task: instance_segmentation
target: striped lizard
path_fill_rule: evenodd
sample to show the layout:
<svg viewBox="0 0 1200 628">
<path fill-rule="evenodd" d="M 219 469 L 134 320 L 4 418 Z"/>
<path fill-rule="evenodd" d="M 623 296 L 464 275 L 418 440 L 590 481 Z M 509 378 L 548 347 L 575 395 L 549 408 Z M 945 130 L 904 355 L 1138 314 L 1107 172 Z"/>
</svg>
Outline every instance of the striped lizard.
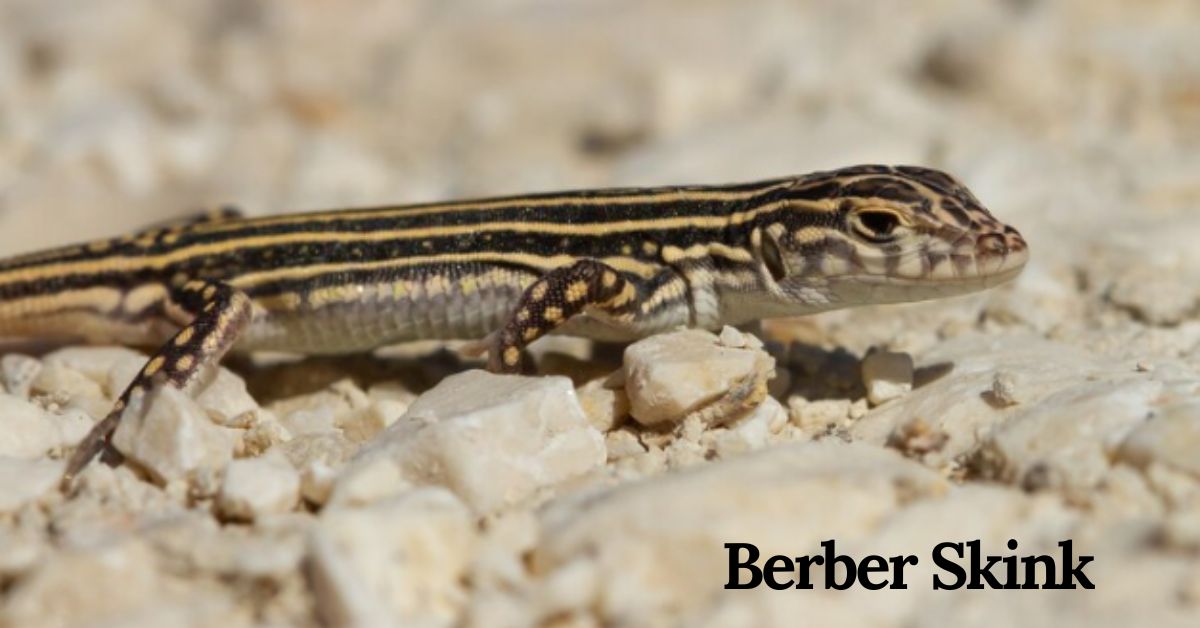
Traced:
<svg viewBox="0 0 1200 628">
<path fill-rule="evenodd" d="M 157 347 L 143 368 L 77 448 L 65 471 L 68 482 L 103 448 L 127 407 L 162 385 L 192 390 L 228 350 L 278 350 L 306 354 L 358 352 L 413 339 L 482 339 L 490 371 L 513 372 L 528 368 L 524 347 L 550 331 L 609 341 L 626 341 L 681 326 L 712 329 L 764 318 L 792 316 L 850 306 L 923 300 L 982 290 L 1017 276 L 1027 259 L 1027 246 L 1017 230 L 995 219 L 960 182 L 941 171 L 918 167 L 870 165 L 737 185 L 594 190 L 430 204 L 246 218 L 227 209 L 122 236 L 0 260 L 0 338 L 46 338 Z"/>
</svg>

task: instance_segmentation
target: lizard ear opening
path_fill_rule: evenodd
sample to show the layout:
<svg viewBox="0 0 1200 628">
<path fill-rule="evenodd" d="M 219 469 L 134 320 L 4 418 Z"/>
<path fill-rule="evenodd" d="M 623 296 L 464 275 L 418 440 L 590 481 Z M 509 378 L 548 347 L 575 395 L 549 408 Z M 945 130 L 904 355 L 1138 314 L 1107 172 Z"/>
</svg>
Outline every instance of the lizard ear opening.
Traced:
<svg viewBox="0 0 1200 628">
<path fill-rule="evenodd" d="M 787 269 L 777 242 L 769 234 L 765 234 L 762 239 L 760 248 L 762 260 L 764 265 L 775 282 L 779 282 L 786 278 L 787 274 Z"/>
</svg>

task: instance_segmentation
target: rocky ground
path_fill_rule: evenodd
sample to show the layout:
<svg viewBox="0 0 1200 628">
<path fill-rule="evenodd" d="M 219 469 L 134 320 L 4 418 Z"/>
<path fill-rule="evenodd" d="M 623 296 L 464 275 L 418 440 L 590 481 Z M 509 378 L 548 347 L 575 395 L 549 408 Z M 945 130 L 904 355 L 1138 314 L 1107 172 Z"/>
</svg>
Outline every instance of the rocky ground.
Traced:
<svg viewBox="0 0 1200 628">
<path fill-rule="evenodd" d="M 760 334 L 679 332 L 588 358 L 588 346 L 563 340 L 545 343 L 541 379 L 488 376 L 447 353 L 412 347 L 371 357 L 280 362 L 232 362 L 197 399 L 164 393 L 118 432 L 115 445 L 136 464 L 90 467 L 70 496 L 56 490 L 63 459 L 143 363 L 130 349 L 67 347 L 37 356 L 9 353 L 0 362 L 0 614 L 3 625 L 216 625 L 625 626 L 658 625 L 1066 626 L 1193 625 L 1200 608 L 1200 119 L 1200 7 L 1190 0 L 1020 0 L 956 3 L 479 0 L 345 3 L 135 0 L 89 4 L 11 0 L 0 4 L 0 252 L 7 254 L 118 232 L 214 202 L 236 201 L 252 213 L 561 188 L 752 179 L 863 162 L 922 163 L 957 173 L 996 214 L 1026 234 L 1033 260 L 1019 281 L 986 294 L 944 302 L 853 310 L 765 325 Z M 918 554 L 904 590 L 826 590 L 818 567 L 813 590 L 726 591 L 725 542 L 755 542 L 765 555 L 819 553 L 825 539 L 850 556 Z M 1057 542 L 1072 538 L 1096 590 L 933 592 L 931 550 L 938 542 L 975 540 L 989 553 L 1057 552 Z"/>
</svg>

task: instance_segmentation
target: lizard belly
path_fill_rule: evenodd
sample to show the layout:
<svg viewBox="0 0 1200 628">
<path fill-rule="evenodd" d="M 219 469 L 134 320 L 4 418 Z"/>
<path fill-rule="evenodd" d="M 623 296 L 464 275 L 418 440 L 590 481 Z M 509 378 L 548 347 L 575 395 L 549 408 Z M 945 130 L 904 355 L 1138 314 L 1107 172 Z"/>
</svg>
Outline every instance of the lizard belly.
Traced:
<svg viewBox="0 0 1200 628">
<path fill-rule="evenodd" d="M 389 285 L 358 285 L 341 289 L 340 299 L 315 298 L 315 293 L 295 297 L 302 301 L 293 307 L 282 308 L 266 299 L 257 301 L 253 321 L 236 343 L 237 350 L 270 350 L 314 354 L 331 354 L 365 352 L 385 345 L 418 340 L 479 339 L 502 325 L 516 305 L 520 296 L 519 287 L 503 285 L 465 290 L 457 282 L 447 282 L 435 293 L 425 290 L 399 294 Z"/>
</svg>

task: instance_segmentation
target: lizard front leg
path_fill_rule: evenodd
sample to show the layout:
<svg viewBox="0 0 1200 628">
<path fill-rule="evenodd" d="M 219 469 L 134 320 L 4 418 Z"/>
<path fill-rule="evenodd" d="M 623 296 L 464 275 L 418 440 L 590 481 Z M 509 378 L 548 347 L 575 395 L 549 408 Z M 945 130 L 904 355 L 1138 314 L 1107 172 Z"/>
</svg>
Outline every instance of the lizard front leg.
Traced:
<svg viewBox="0 0 1200 628">
<path fill-rule="evenodd" d="M 548 272 L 526 289 L 505 325 L 492 338 L 489 349 L 488 369 L 494 372 L 509 373 L 521 371 L 526 360 L 524 348 L 538 338 L 552 331 L 576 315 L 586 310 L 604 314 L 616 322 L 635 317 L 639 291 L 636 282 L 602 262 L 592 259 L 582 259 L 568 266 L 561 267 Z"/>
<path fill-rule="evenodd" d="M 193 319 L 153 355 L 132 382 L 119 397 L 108 415 L 94 426 L 81 442 L 68 463 L 63 480 L 66 486 L 105 447 L 124 413 L 137 398 L 144 398 L 159 386 L 172 386 L 186 391 L 206 368 L 216 365 L 251 320 L 253 306 L 248 296 L 227 284 L 218 282 L 190 281 L 173 291 L 171 301 Z"/>
</svg>

